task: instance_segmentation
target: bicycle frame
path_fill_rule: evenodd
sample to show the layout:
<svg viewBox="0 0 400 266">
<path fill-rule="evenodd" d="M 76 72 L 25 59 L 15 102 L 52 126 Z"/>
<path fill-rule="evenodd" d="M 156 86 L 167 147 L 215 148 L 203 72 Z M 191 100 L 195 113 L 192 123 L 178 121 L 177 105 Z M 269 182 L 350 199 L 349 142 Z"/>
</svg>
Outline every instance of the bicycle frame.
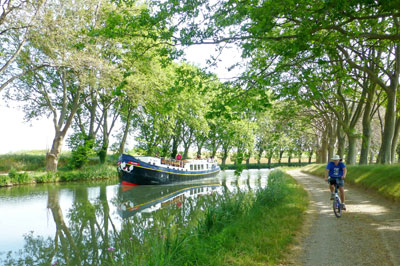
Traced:
<svg viewBox="0 0 400 266">
<path fill-rule="evenodd" d="M 336 217 L 339 218 L 341 217 L 341 213 L 342 209 L 341 203 L 338 191 L 338 188 L 339 186 L 336 181 L 334 185 L 335 187 L 335 194 L 333 202 L 333 210 Z"/>
</svg>

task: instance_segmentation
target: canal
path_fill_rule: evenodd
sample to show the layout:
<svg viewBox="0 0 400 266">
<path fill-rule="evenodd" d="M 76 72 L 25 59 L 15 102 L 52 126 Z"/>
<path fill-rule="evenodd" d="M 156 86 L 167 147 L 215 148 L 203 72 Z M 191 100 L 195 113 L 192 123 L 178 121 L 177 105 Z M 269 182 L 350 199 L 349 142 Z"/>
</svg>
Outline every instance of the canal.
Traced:
<svg viewBox="0 0 400 266">
<path fill-rule="evenodd" d="M 234 171 L 222 171 L 217 177 L 188 182 L 166 185 L 127 187 L 118 185 L 117 180 L 85 183 L 64 183 L 24 186 L 0 189 L 0 265 L 24 264 L 41 265 L 57 265 L 70 264 L 80 265 L 101 263 L 112 260 L 112 256 L 125 256 L 118 253 L 116 249 L 121 250 L 121 246 L 132 245 L 132 249 L 142 244 L 149 233 L 156 234 L 163 238 L 167 234 L 177 233 L 184 227 L 195 227 L 196 221 L 207 206 L 214 205 L 228 192 L 232 193 L 256 191 L 266 187 L 269 169 L 243 171 L 239 177 L 234 175 Z"/>
</svg>

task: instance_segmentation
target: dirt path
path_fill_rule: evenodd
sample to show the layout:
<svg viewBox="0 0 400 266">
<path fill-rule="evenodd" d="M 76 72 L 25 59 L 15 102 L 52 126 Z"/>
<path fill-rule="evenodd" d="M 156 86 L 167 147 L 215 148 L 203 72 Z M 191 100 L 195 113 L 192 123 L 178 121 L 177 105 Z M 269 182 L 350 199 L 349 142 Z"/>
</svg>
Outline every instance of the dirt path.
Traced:
<svg viewBox="0 0 400 266">
<path fill-rule="evenodd" d="M 287 263 L 297 265 L 400 265 L 400 205 L 393 203 L 375 195 L 345 185 L 346 204 L 347 210 L 339 219 L 334 216 L 329 198 L 329 189 L 327 183 L 321 178 L 309 175 L 296 170 L 287 171 L 292 176 L 310 193 L 311 202 L 303 232 L 299 239 L 299 244 L 294 249 Z"/>
</svg>

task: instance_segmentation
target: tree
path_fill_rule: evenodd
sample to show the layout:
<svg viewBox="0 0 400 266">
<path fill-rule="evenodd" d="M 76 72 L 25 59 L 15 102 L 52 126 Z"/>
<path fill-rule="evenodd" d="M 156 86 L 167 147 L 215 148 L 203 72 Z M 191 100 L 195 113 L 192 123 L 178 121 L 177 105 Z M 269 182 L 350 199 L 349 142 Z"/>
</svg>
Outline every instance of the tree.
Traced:
<svg viewBox="0 0 400 266">
<path fill-rule="evenodd" d="M 165 19 L 166 15 L 179 14 L 179 25 L 171 23 L 171 29 L 177 40 L 186 45 L 211 43 L 224 45 L 229 44 L 238 44 L 243 50 L 242 56 L 249 59 L 249 70 L 245 77 L 248 83 L 273 90 L 285 95 L 285 86 L 280 87 L 283 81 L 289 82 L 294 77 L 286 72 L 290 67 L 306 65 L 311 62 L 323 64 L 327 61 L 326 55 L 340 54 L 346 61 L 347 65 L 367 74 L 370 79 L 385 91 L 387 99 L 384 134 L 381 152 L 382 163 L 390 163 L 397 139 L 395 122 L 399 66 L 398 59 L 399 49 L 397 43 L 400 38 L 398 20 L 400 7 L 396 1 L 375 2 L 371 1 L 331 1 L 315 0 L 310 2 L 286 1 L 282 2 L 270 1 L 257 2 L 239 1 L 221 1 L 211 5 L 206 0 L 180 2 L 166 1 L 155 3 L 162 6 L 159 16 Z M 379 61 L 374 57 L 370 57 L 363 47 L 379 47 L 387 60 Z M 344 125 L 347 136 L 350 140 L 349 159 L 354 163 L 354 133 Z M 183 22 L 187 23 L 191 27 L 182 27 Z M 359 111 L 353 118 L 359 117 Z M 208 12 L 196 12 L 199 10 Z M 349 69 L 346 65 L 343 69 Z"/>
<path fill-rule="evenodd" d="M 46 1 L 38 0 L 22 0 L 18 1 L 6 0 L 0 3 L 1 8 L 0 19 L 0 91 L 2 91 L 7 85 L 12 84 L 15 80 L 36 69 L 42 67 L 40 65 L 33 68 L 26 69 L 23 71 L 19 71 L 14 64 L 25 44 L 31 36 L 32 32 L 38 25 L 37 17 L 43 4 Z"/>
<path fill-rule="evenodd" d="M 29 72 L 18 80 L 22 90 L 17 90 L 13 88 L 9 90 L 9 97 L 24 102 L 24 109 L 27 119 L 31 119 L 42 116 L 52 116 L 55 131 L 55 135 L 51 149 L 47 155 L 47 169 L 51 171 L 57 171 L 58 159 L 64 139 L 80 106 L 84 100 L 83 96 L 90 83 L 90 74 L 94 72 L 112 68 L 104 61 L 91 51 L 95 45 L 90 44 L 90 39 L 86 33 L 89 28 L 101 12 L 98 12 L 99 1 L 85 2 L 87 9 L 81 9 L 79 4 L 75 1 L 71 2 L 48 2 L 42 9 L 39 22 L 40 27 L 36 28 L 32 33 L 32 37 L 26 44 L 18 59 L 19 67 L 25 72 L 33 67 L 47 65 L 39 68 L 34 72 Z"/>
</svg>

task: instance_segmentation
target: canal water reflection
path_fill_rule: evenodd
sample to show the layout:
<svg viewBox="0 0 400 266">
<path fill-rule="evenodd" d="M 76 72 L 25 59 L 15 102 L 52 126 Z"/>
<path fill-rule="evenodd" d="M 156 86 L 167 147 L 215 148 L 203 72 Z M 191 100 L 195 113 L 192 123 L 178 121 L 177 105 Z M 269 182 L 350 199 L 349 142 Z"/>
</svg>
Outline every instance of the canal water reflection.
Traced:
<svg viewBox="0 0 400 266">
<path fill-rule="evenodd" d="M 55 184 L 16 187 L 0 189 L 0 264 L 14 263 L 18 262 L 24 264 L 32 260 L 32 265 L 47 264 L 62 264 L 77 265 L 101 263 L 110 259 L 109 255 L 105 251 L 113 251 L 118 244 L 124 241 L 119 233 L 130 228 L 126 239 L 140 243 L 148 230 L 161 230 L 167 227 L 169 232 L 192 226 L 205 208 L 216 201 L 224 192 L 253 191 L 266 187 L 269 169 L 243 171 L 240 177 L 235 176 L 233 171 L 223 171 L 216 177 L 189 182 L 166 185 L 127 187 L 118 185 L 115 181 L 103 181 L 87 183 Z"/>
</svg>

